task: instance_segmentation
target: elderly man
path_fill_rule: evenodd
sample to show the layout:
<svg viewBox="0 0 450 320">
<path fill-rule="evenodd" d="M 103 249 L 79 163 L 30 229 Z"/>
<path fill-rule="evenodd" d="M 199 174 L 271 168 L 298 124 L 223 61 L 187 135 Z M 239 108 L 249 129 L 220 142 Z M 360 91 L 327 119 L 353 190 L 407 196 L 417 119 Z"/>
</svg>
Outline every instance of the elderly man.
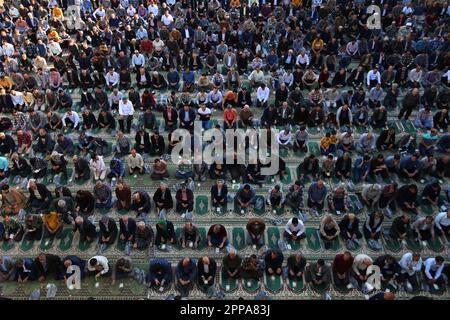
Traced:
<svg viewBox="0 0 450 320">
<path fill-rule="evenodd" d="M 83 217 L 79 216 L 75 218 L 75 225 L 73 231 L 75 233 L 78 231 L 80 235 L 80 243 L 86 242 L 91 243 L 92 243 L 97 236 L 97 233 L 95 225 L 88 219 L 84 219 Z"/>
<path fill-rule="evenodd" d="M 153 247 L 154 238 L 154 234 L 153 230 L 150 226 L 146 225 L 144 221 L 138 221 L 137 226 L 135 234 L 135 242 L 133 246 L 134 249 L 142 250 L 149 249 Z"/>
<path fill-rule="evenodd" d="M 180 292 L 183 297 L 187 297 L 191 291 L 194 287 L 195 280 L 197 276 L 197 267 L 193 261 L 188 257 L 184 257 L 178 264 L 175 271 L 177 280 L 176 287 Z"/>
<path fill-rule="evenodd" d="M 43 231 L 43 221 L 41 216 L 28 213 L 25 217 L 25 238 L 26 240 L 31 241 L 41 240 Z"/>
<path fill-rule="evenodd" d="M 235 279 L 239 279 L 241 276 L 241 269 L 242 259 L 238 254 L 237 256 L 236 250 L 232 250 L 223 258 L 222 265 L 222 274 L 225 279 L 229 279 L 230 278 Z"/>
<path fill-rule="evenodd" d="M 356 148 L 357 152 L 363 155 L 366 154 L 370 154 L 376 151 L 376 138 L 372 132 L 368 132 L 361 135 L 356 146 Z"/>
<path fill-rule="evenodd" d="M 30 204 L 31 209 L 38 211 L 48 209 L 51 203 L 52 197 L 51 193 L 44 184 L 38 183 L 33 179 L 30 179 L 28 183 L 28 190 L 30 195 L 28 200 L 29 206 Z"/>
<path fill-rule="evenodd" d="M 382 189 L 381 185 L 377 184 L 371 184 L 363 187 L 363 189 L 361 193 L 361 196 L 366 206 L 370 209 L 372 209 L 378 206 L 378 203 L 382 193 Z"/>
<path fill-rule="evenodd" d="M 151 200 L 149 194 L 145 191 L 137 191 L 133 193 L 132 198 L 130 209 L 136 212 L 136 218 L 140 217 L 145 221 L 149 220 L 148 219 L 148 213 L 150 212 L 151 208 Z"/>
<path fill-rule="evenodd" d="M 323 240 L 325 249 L 330 249 L 333 241 L 338 238 L 340 232 L 340 228 L 336 222 L 330 214 L 326 214 L 323 218 L 320 224 L 319 231 L 321 239 Z"/>
<path fill-rule="evenodd" d="M 69 224 L 73 224 L 76 216 L 75 210 L 75 204 L 72 198 L 73 197 L 60 197 L 53 200 L 51 205 L 50 208 L 55 211 L 61 214 L 61 218 L 64 222 L 65 223 Z"/>
<path fill-rule="evenodd" d="M 130 175 L 133 175 L 136 171 L 140 174 L 145 174 L 144 161 L 140 154 L 136 152 L 136 149 L 132 149 L 130 153 L 131 154 L 127 156 L 126 162 L 128 167 L 128 171 Z"/>
<path fill-rule="evenodd" d="M 359 254 L 354 257 L 352 268 L 350 280 L 353 286 L 357 288 L 362 289 L 366 281 L 370 275 L 371 274 L 367 274 L 367 268 L 371 265 L 373 264 L 373 260 L 368 255 L 364 254 Z"/>
<path fill-rule="evenodd" d="M 205 256 L 198 260 L 197 267 L 197 273 L 198 285 L 201 291 L 207 293 L 210 288 L 214 285 L 217 268 L 217 265 L 214 259 Z"/>
<path fill-rule="evenodd" d="M 100 231 L 99 234 L 99 248 L 98 252 L 101 253 L 109 246 L 115 243 L 118 233 L 118 229 L 116 223 L 113 218 L 111 218 L 105 215 L 100 219 L 99 224 Z"/>
<path fill-rule="evenodd" d="M 48 279 L 50 275 L 54 275 L 54 280 L 59 280 L 63 279 L 63 264 L 59 256 L 51 254 L 40 253 L 34 261 L 32 273 L 33 273 L 35 278 L 39 280 L 42 283 Z"/>
</svg>

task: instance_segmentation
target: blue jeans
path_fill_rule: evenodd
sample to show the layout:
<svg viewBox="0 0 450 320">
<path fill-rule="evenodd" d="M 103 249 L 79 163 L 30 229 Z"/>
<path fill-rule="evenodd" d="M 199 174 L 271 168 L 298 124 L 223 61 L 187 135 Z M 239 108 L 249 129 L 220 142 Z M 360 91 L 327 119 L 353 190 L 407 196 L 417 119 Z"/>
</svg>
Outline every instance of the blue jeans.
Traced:
<svg viewBox="0 0 450 320">
<path fill-rule="evenodd" d="M 211 128 L 211 121 L 209 120 L 203 120 L 202 123 L 202 128 L 205 130 L 207 130 Z"/>
<path fill-rule="evenodd" d="M 422 124 L 425 128 L 430 129 L 431 129 L 432 125 L 432 121 L 428 119 L 424 120 L 426 121 L 421 121 L 420 119 L 416 119 L 414 122 L 414 124 L 418 129 Z"/>
</svg>

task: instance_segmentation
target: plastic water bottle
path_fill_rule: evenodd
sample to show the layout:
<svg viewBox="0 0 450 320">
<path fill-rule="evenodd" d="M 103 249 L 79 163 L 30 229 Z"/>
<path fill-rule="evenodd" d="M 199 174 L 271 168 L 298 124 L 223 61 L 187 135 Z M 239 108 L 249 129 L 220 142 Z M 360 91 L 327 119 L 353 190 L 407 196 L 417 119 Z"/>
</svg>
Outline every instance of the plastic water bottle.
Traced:
<svg viewBox="0 0 450 320">
<path fill-rule="evenodd" d="M 57 175 L 55 175 L 53 180 L 55 185 L 59 186 L 61 181 L 61 177 L 58 173 Z"/>
<path fill-rule="evenodd" d="M 116 180 L 117 180 L 114 176 L 111 180 L 111 188 L 114 188 L 116 185 Z"/>
</svg>

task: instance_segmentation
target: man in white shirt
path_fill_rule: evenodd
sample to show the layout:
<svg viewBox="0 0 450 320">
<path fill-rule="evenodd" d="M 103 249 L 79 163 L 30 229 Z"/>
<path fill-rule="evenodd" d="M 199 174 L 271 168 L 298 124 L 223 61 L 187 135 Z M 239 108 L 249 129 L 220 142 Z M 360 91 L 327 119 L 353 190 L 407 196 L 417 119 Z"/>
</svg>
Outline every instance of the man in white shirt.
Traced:
<svg viewBox="0 0 450 320">
<path fill-rule="evenodd" d="M 110 68 L 108 72 L 105 76 L 106 83 L 108 90 L 113 91 L 113 89 L 117 87 L 119 82 L 119 74 L 116 72 L 115 72 L 113 68 Z"/>
<path fill-rule="evenodd" d="M 99 277 L 106 275 L 110 273 L 110 269 L 108 260 L 106 257 L 102 256 L 95 256 L 90 259 L 89 259 L 87 268 L 89 272 L 90 273 L 95 275 L 95 279 L 98 280 Z"/>
<path fill-rule="evenodd" d="M 132 61 L 131 59 L 132 65 L 135 69 L 136 74 L 142 66 L 143 67 L 145 63 L 145 58 L 143 54 L 139 53 L 138 49 L 137 51 L 136 49 L 134 53 L 132 56 Z"/>
<path fill-rule="evenodd" d="M 161 18 L 162 23 L 167 27 L 170 27 L 174 20 L 172 15 L 170 15 L 168 10 L 166 10 L 164 14 Z"/>
<path fill-rule="evenodd" d="M 444 286 L 445 286 L 445 279 L 442 273 L 444 266 L 444 258 L 441 256 L 437 256 L 434 258 L 429 258 L 425 261 L 425 265 L 424 272 L 425 279 L 428 285 L 433 287 L 434 290 L 438 290 Z"/>
<path fill-rule="evenodd" d="M 290 149 L 292 146 L 292 134 L 290 131 L 289 127 L 286 127 L 285 130 L 280 131 L 277 136 L 277 141 L 281 148 Z"/>
<path fill-rule="evenodd" d="M 134 108 L 132 103 L 131 103 L 125 95 L 119 103 L 119 120 L 120 130 L 125 133 L 130 133 L 131 129 L 132 119 L 133 121 Z M 126 118 L 126 128 L 125 130 L 124 122 Z"/>
<path fill-rule="evenodd" d="M 446 237 L 450 237 L 450 209 L 449 209 L 445 212 L 440 212 L 435 218 L 434 223 L 437 230 L 440 235 L 445 235 Z"/>
<path fill-rule="evenodd" d="M 89 165 L 94 174 L 94 178 L 97 182 L 100 178 L 100 180 L 104 180 L 106 175 L 106 167 L 102 156 L 96 155 L 90 160 L 90 161 Z"/>
<path fill-rule="evenodd" d="M 358 42 L 354 39 L 353 38 L 346 46 L 346 51 L 348 55 L 352 57 L 356 57 L 358 54 L 358 48 L 359 50 Z"/>
<path fill-rule="evenodd" d="M 305 67 L 309 66 L 310 60 L 308 55 L 303 51 L 297 56 L 296 63 L 296 65 L 299 65 L 305 68 Z"/>
<path fill-rule="evenodd" d="M 352 283 L 354 287 L 361 288 L 363 287 L 367 279 L 370 274 L 367 274 L 367 269 L 371 264 L 372 266 L 373 262 L 372 258 L 365 254 L 360 254 L 356 255 L 353 262 L 352 269 L 351 283 Z"/>
<path fill-rule="evenodd" d="M 398 281 L 401 283 L 405 282 L 406 289 L 410 292 L 415 291 L 419 289 L 419 284 L 417 276 L 420 271 L 421 271 L 423 262 L 421 257 L 419 253 L 415 253 L 407 252 L 402 257 L 399 262 L 402 269 L 399 278 L 398 276 Z"/>
<path fill-rule="evenodd" d="M 286 241 L 295 241 L 303 239 L 306 237 L 304 223 L 303 225 L 303 221 L 299 220 L 298 218 L 294 217 L 289 220 L 285 226 L 284 237 Z"/>
<path fill-rule="evenodd" d="M 5 40 L 4 39 L 3 44 L 1 50 L 4 56 L 12 57 L 14 55 L 15 51 L 13 44 L 9 43 Z"/>
<path fill-rule="evenodd" d="M 248 78 L 252 86 L 252 87 L 256 87 L 258 84 L 263 82 L 264 80 L 264 72 L 258 67 L 256 67 L 255 70 L 252 71 Z"/>
<path fill-rule="evenodd" d="M 59 43 L 51 39 L 47 47 L 48 55 L 51 56 L 59 56 L 62 54 L 62 50 Z"/>
<path fill-rule="evenodd" d="M 415 68 L 410 71 L 408 76 L 409 80 L 409 84 L 411 87 L 415 87 L 419 88 L 423 73 L 422 69 L 418 64 Z"/>
<path fill-rule="evenodd" d="M 261 108 L 265 108 L 267 107 L 267 103 L 270 95 L 270 91 L 268 87 L 264 84 L 266 83 L 263 83 L 258 87 L 257 92 L 257 100 L 256 105 L 258 108 L 263 107 Z"/>
<path fill-rule="evenodd" d="M 377 83 L 381 85 L 381 75 L 379 71 L 377 66 L 374 66 L 373 69 L 368 72 L 367 77 L 367 86 L 370 88 L 375 87 Z"/>
<path fill-rule="evenodd" d="M 152 1 L 151 1 L 148 7 L 148 14 L 153 13 L 155 17 L 158 16 L 158 5 Z"/>
<path fill-rule="evenodd" d="M 61 119 L 64 128 L 70 127 L 76 130 L 77 129 L 78 129 L 80 118 L 77 112 L 73 111 L 70 109 L 69 108 L 62 118 L 62 121 Z"/>
<path fill-rule="evenodd" d="M 160 37 L 158 34 L 153 42 L 153 55 L 157 57 L 160 57 L 162 53 L 165 48 L 165 44 L 163 40 L 162 41 Z"/>
<path fill-rule="evenodd" d="M 132 149 L 126 160 L 127 166 L 128 166 L 128 170 L 130 175 L 133 175 L 136 171 L 141 174 L 145 173 L 144 165 L 144 161 L 142 157 L 139 153 L 136 152 L 136 149 Z"/>
</svg>

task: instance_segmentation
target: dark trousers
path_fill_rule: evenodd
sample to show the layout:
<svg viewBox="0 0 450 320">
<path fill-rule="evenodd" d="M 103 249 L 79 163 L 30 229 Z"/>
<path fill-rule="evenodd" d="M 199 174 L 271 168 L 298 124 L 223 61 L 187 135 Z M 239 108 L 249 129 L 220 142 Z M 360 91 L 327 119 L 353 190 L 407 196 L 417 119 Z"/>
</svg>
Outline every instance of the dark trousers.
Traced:
<svg viewBox="0 0 450 320">
<path fill-rule="evenodd" d="M 120 130 L 125 133 L 130 133 L 131 129 L 132 119 L 133 121 L 133 115 L 127 115 L 129 116 L 125 116 L 117 121 L 119 121 Z M 126 120 L 126 131 L 125 128 L 125 118 Z"/>
<path fill-rule="evenodd" d="M 399 119 L 401 120 L 404 115 L 405 120 L 409 120 L 408 119 L 412 112 L 412 108 L 410 107 L 402 107 L 399 113 L 398 118 Z"/>
<path fill-rule="evenodd" d="M 35 230 L 36 231 L 27 232 L 25 235 L 25 240 L 32 241 L 41 240 L 42 236 L 42 225 L 41 227 Z"/>
</svg>

